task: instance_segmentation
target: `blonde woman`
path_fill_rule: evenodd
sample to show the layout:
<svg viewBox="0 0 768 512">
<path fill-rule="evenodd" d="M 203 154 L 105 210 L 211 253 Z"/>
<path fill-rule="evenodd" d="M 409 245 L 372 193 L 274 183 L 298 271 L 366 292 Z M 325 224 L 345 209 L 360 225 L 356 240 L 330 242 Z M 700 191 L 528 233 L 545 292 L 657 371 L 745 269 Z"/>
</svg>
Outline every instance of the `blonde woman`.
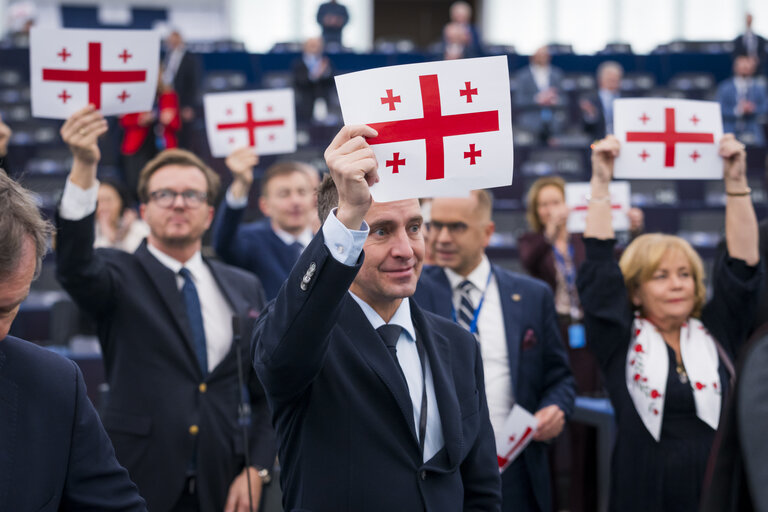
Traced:
<svg viewBox="0 0 768 512">
<path fill-rule="evenodd" d="M 583 309 L 588 345 L 600 364 L 615 412 L 618 428 L 613 457 L 610 509 L 625 511 L 697 511 L 708 454 L 718 425 L 721 407 L 730 387 L 733 355 L 746 337 L 752 319 L 760 280 L 757 222 L 746 180 L 744 147 L 730 133 L 722 138 L 719 149 L 724 165 L 724 183 L 727 196 L 725 221 L 727 254 L 715 263 L 713 279 L 714 296 L 706 305 L 703 269 L 700 257 L 686 241 L 676 236 L 653 234 L 640 236 L 627 247 L 619 263 L 615 264 L 608 187 L 612 177 L 614 160 L 621 148 L 617 139 L 610 135 L 593 146 L 591 192 L 585 235 L 586 259 L 579 272 L 577 283 Z"/>
</svg>

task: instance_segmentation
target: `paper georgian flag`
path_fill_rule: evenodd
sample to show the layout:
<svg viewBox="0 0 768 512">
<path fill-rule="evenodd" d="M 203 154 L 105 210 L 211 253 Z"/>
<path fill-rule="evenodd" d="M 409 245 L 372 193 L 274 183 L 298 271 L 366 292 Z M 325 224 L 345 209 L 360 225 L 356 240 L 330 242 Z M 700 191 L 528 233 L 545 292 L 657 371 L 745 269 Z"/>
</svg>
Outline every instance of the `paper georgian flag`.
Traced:
<svg viewBox="0 0 768 512">
<path fill-rule="evenodd" d="M 407 198 L 466 195 L 469 190 L 509 185 L 512 181 L 513 153 L 509 75 L 506 55 L 473 59 L 404 65 L 374 69 L 337 76 L 336 83 L 345 125 L 366 124 L 378 130 L 378 137 L 368 139 L 376 155 L 380 181 L 370 189 L 375 201 L 389 201 Z"/>
<path fill-rule="evenodd" d="M 158 32 L 138 30 L 94 30 L 33 28 L 30 37 L 31 108 L 33 117 L 65 119 L 91 102 L 105 115 L 132 113 L 152 110 L 157 89 L 160 53 L 160 40 Z"/>
<path fill-rule="evenodd" d="M 538 422 L 534 416 L 528 411 L 519 405 L 515 404 L 500 431 L 495 432 L 495 436 L 499 471 L 502 472 L 507 468 L 532 440 L 537 428 Z"/>
<path fill-rule="evenodd" d="M 718 146 L 723 133 L 720 105 L 715 102 L 674 99 L 637 99 L 616 99 L 613 104 L 614 120 L 614 131 L 621 144 L 620 156 L 615 161 L 614 177 L 640 179 L 722 179 L 722 162 L 718 154 Z"/>
<path fill-rule="evenodd" d="M 567 223 L 567 230 L 571 233 L 583 233 L 586 225 L 586 216 L 588 205 L 587 197 L 590 192 L 591 184 L 587 183 L 567 183 L 565 189 L 566 203 L 570 211 Z M 614 231 L 628 231 L 630 224 L 628 214 L 630 207 L 630 183 L 625 181 L 612 181 L 609 186 L 609 192 L 611 199 L 612 223 Z"/>
<path fill-rule="evenodd" d="M 216 93 L 206 94 L 203 99 L 205 112 L 206 131 L 213 157 L 226 157 L 235 149 L 247 146 L 252 147 L 257 154 L 261 155 L 291 153 L 296 151 L 296 127 L 294 105 L 294 94 L 292 89 L 272 89 L 268 90 Z"/>
</svg>

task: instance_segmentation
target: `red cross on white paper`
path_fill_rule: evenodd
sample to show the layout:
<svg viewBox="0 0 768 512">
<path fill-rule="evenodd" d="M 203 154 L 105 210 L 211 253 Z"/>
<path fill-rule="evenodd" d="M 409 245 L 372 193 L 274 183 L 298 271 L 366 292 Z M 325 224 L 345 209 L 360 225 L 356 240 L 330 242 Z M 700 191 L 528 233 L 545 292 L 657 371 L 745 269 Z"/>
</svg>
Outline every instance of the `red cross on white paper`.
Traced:
<svg viewBox="0 0 768 512">
<path fill-rule="evenodd" d="M 395 96 L 393 94 L 393 89 L 387 89 L 386 92 L 387 96 L 381 98 L 381 105 L 389 104 L 389 110 L 392 111 L 396 110 L 395 103 L 400 103 L 401 99 L 399 95 Z"/>
<path fill-rule="evenodd" d="M 472 103 L 472 95 L 478 95 L 477 88 L 471 88 L 471 82 L 467 81 L 465 84 L 465 89 L 459 91 L 461 97 L 466 95 L 467 103 Z"/>
<path fill-rule="evenodd" d="M 426 180 L 443 179 L 445 173 L 444 158 L 444 138 L 448 136 L 464 135 L 485 132 L 499 131 L 499 111 L 495 110 L 451 115 L 443 115 L 440 100 L 438 77 L 436 74 L 419 76 L 424 117 L 418 118 L 367 124 L 378 132 L 378 136 L 367 140 L 370 145 L 419 140 L 424 140 L 426 148 Z"/>
<path fill-rule="evenodd" d="M 121 100 L 122 104 L 123 103 L 130 97 L 130 93 L 129 95 L 126 90 L 123 90 L 121 94 L 116 97 Z"/>
<path fill-rule="evenodd" d="M 648 157 L 650 156 L 644 148 L 642 152 L 638 156 L 645 162 Z"/>
<path fill-rule="evenodd" d="M 129 53 L 127 49 L 124 49 L 122 53 L 118 55 L 118 58 L 122 59 L 125 65 L 126 62 L 127 64 L 128 59 L 132 58 L 133 56 Z"/>
<path fill-rule="evenodd" d="M 244 129 L 248 130 L 249 147 L 256 147 L 256 130 L 263 127 L 276 126 L 282 126 L 286 123 L 284 119 L 256 120 L 253 115 L 253 102 L 248 102 L 245 104 L 246 108 L 246 120 L 242 122 L 230 123 L 221 123 L 216 125 L 217 130 Z"/>
<path fill-rule="evenodd" d="M 67 93 L 66 89 L 64 89 L 57 97 L 61 99 L 64 104 L 66 104 L 67 100 L 71 98 L 72 96 Z"/>
<path fill-rule="evenodd" d="M 119 83 L 142 82 L 146 81 L 147 70 L 121 71 L 108 71 L 102 70 L 101 53 L 101 42 L 89 42 L 88 47 L 88 69 L 84 70 L 55 69 L 43 68 L 43 81 L 54 81 L 88 83 L 88 101 L 94 105 L 97 109 L 101 108 L 101 86 L 105 83 Z"/>
<path fill-rule="evenodd" d="M 697 143 L 714 144 L 714 133 L 708 133 L 677 132 L 675 128 L 675 108 L 665 108 L 665 130 L 662 132 L 627 132 L 627 142 L 663 142 L 665 145 L 665 167 L 675 167 L 675 145 L 678 143 Z"/>
<path fill-rule="evenodd" d="M 405 166 L 405 158 L 399 159 L 400 153 L 394 151 L 392 160 L 385 160 L 386 167 L 393 167 L 392 173 L 399 173 L 399 166 Z"/>
<path fill-rule="evenodd" d="M 63 47 L 61 51 L 62 52 L 57 53 L 57 56 L 61 57 L 62 61 L 66 63 L 66 59 L 72 55 L 72 54 L 67 51 L 66 47 Z"/>
<path fill-rule="evenodd" d="M 572 206 L 571 211 L 587 211 L 588 207 L 588 205 L 578 205 L 573 207 Z M 621 204 L 617 204 L 611 203 L 611 205 L 610 206 L 612 210 L 621 210 L 622 208 Z"/>
<path fill-rule="evenodd" d="M 643 113 L 643 114 L 639 119 L 644 125 L 650 120 L 650 116 L 649 118 L 646 113 Z"/>
<path fill-rule="evenodd" d="M 464 152 L 464 159 L 470 158 L 470 165 L 476 165 L 476 158 L 483 156 L 481 150 L 475 150 L 475 144 L 469 144 L 469 152 Z"/>
<path fill-rule="evenodd" d="M 692 118 L 690 118 L 690 121 L 695 125 L 697 125 L 700 120 L 700 119 L 694 114 Z"/>
<path fill-rule="evenodd" d="M 694 163 L 698 160 L 697 159 L 701 157 L 701 156 L 695 149 L 694 152 L 689 155 L 691 159 L 692 159 Z"/>
</svg>

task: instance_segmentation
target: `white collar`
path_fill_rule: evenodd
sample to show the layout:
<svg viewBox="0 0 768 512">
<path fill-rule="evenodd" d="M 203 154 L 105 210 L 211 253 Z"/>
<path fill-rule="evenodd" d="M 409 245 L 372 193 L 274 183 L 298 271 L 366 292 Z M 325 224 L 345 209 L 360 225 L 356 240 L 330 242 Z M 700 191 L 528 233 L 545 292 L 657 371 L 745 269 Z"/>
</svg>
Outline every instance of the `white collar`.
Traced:
<svg viewBox="0 0 768 512">
<path fill-rule="evenodd" d="M 198 249 L 187 262 L 183 263 L 168 255 L 148 242 L 147 244 L 147 248 L 152 255 L 162 264 L 176 274 L 178 274 L 181 268 L 187 268 L 193 276 L 199 276 L 206 268 L 205 263 L 202 258 L 201 252 Z"/>
<path fill-rule="evenodd" d="M 304 247 L 308 246 L 313 237 L 313 233 L 310 227 L 308 227 L 297 236 L 295 236 L 277 227 L 270 223 L 270 225 L 275 234 L 287 245 L 291 245 L 295 242 L 299 242 Z"/>
<path fill-rule="evenodd" d="M 398 308 L 388 324 L 395 324 L 401 326 L 410 337 L 411 341 L 415 341 L 415 329 L 411 318 L 409 298 L 405 296 L 402 300 Z M 376 329 L 381 326 L 387 324 L 381 317 L 369 304 L 352 292 L 348 292 L 361 308 L 366 317 L 374 329 Z"/>
<path fill-rule="evenodd" d="M 484 291 L 490 274 L 492 269 L 489 261 L 486 255 L 483 253 L 481 261 L 470 273 L 468 276 L 464 277 L 449 268 L 445 267 L 444 268 L 445 273 L 451 285 L 451 290 L 455 289 L 465 280 L 469 280 L 476 288 L 482 292 Z"/>
</svg>

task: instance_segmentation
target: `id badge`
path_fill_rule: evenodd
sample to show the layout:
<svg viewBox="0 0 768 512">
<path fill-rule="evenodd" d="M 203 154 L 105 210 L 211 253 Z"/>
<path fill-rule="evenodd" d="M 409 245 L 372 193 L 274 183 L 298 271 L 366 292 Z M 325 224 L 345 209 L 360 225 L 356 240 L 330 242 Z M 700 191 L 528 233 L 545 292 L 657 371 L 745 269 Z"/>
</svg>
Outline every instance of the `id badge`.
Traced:
<svg viewBox="0 0 768 512">
<path fill-rule="evenodd" d="M 585 331 L 583 324 L 577 323 L 572 324 L 568 327 L 568 331 L 569 343 L 570 347 L 574 349 L 583 348 L 586 346 Z"/>
</svg>

